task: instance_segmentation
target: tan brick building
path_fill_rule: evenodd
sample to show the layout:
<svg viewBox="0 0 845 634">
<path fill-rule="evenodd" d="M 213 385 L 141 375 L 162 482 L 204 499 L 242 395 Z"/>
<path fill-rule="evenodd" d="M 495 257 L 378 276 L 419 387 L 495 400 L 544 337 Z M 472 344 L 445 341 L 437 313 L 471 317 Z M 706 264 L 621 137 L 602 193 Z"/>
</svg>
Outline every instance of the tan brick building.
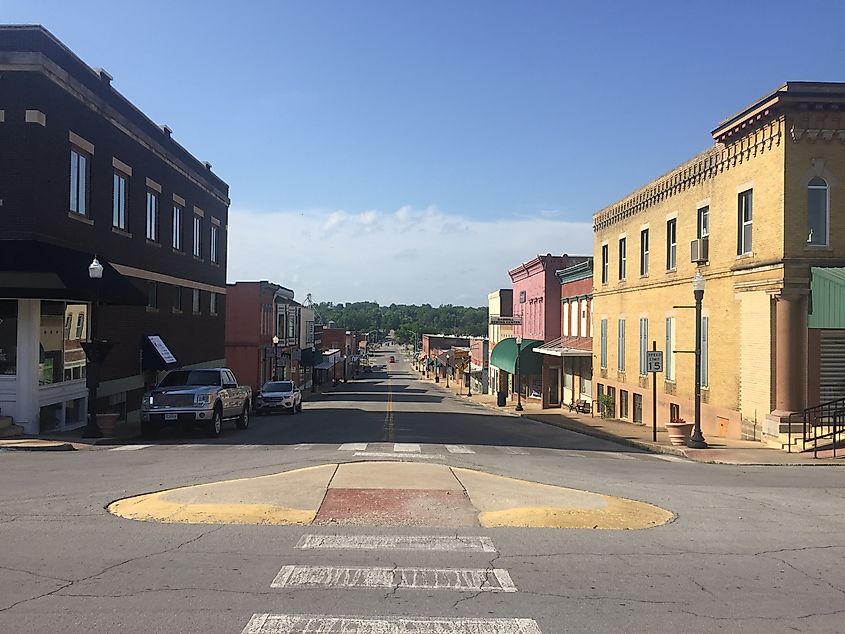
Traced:
<svg viewBox="0 0 845 634">
<path fill-rule="evenodd" d="M 845 259 L 845 84 L 789 82 L 724 121 L 712 133 L 714 146 L 594 215 L 595 272 L 593 358 L 595 395 L 613 394 L 617 416 L 651 424 L 651 375 L 646 373 L 644 353 L 656 341 L 658 350 L 664 350 L 665 372 L 658 375 L 658 427 L 674 416 L 694 420 L 695 356 L 695 311 L 691 281 L 697 270 L 706 278 L 702 326 L 702 427 L 706 435 L 774 440 L 785 428 L 785 417 L 825 398 L 845 397 L 845 323 L 838 314 L 829 289 Z M 830 314 L 817 314 L 822 305 Z"/>
</svg>

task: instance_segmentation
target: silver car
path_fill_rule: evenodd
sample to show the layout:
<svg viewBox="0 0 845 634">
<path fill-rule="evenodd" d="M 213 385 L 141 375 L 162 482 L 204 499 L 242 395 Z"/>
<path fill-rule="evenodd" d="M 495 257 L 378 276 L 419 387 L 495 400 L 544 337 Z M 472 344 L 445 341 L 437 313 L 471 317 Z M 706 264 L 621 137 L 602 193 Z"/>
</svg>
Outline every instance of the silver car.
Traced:
<svg viewBox="0 0 845 634">
<path fill-rule="evenodd" d="M 292 414 L 302 411 L 302 398 L 300 389 L 290 380 L 284 381 L 270 381 L 264 384 L 256 398 L 254 407 L 257 414 L 270 413 L 277 410 L 281 411 L 285 411 Z"/>
</svg>

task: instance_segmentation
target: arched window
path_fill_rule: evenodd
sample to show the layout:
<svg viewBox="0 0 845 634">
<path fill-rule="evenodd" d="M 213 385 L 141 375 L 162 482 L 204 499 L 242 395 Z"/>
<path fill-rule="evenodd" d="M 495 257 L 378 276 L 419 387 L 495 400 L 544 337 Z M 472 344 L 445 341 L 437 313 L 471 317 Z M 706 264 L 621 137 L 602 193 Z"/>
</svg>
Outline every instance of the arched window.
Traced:
<svg viewBox="0 0 845 634">
<path fill-rule="evenodd" d="M 811 245 L 828 245 L 828 239 L 829 202 L 827 182 L 823 178 L 815 177 L 808 184 L 808 234 L 807 243 Z"/>
</svg>

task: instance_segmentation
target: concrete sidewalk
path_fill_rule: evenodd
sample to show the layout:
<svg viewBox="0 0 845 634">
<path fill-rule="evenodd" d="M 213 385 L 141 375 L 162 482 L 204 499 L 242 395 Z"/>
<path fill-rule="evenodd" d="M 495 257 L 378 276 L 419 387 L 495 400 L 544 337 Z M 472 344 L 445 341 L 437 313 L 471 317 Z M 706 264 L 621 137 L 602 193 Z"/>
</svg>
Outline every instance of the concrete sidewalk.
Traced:
<svg viewBox="0 0 845 634">
<path fill-rule="evenodd" d="M 463 399 L 486 407 L 505 415 L 520 416 L 583 434 L 656 453 L 678 455 L 697 462 L 739 465 L 804 466 L 845 466 L 845 449 L 838 450 L 836 459 L 832 457 L 832 451 L 819 451 L 819 459 L 814 459 L 812 453 L 787 452 L 769 447 L 757 442 L 714 437 L 707 438 L 710 449 L 693 449 L 671 445 L 665 429 L 658 429 L 656 443 L 652 439 L 652 426 L 634 424 L 571 411 L 565 406 L 559 409 L 542 409 L 538 399 L 523 399 L 523 412 L 517 412 L 513 401 L 504 407 L 497 407 L 495 396 L 472 393 L 471 397 L 467 396 L 466 389 L 455 385 L 451 379 L 448 389 L 443 379 L 438 383 L 422 374 L 420 380 Z"/>
</svg>

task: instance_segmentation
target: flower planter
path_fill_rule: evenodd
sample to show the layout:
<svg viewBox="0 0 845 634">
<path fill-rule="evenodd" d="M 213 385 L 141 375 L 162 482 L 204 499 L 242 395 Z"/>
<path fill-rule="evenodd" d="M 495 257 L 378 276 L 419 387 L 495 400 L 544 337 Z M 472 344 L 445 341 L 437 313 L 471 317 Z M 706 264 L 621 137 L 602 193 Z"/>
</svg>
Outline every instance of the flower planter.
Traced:
<svg viewBox="0 0 845 634">
<path fill-rule="evenodd" d="M 666 427 L 670 441 L 673 446 L 684 446 L 690 437 L 694 423 L 681 420 L 666 423 Z"/>
</svg>

